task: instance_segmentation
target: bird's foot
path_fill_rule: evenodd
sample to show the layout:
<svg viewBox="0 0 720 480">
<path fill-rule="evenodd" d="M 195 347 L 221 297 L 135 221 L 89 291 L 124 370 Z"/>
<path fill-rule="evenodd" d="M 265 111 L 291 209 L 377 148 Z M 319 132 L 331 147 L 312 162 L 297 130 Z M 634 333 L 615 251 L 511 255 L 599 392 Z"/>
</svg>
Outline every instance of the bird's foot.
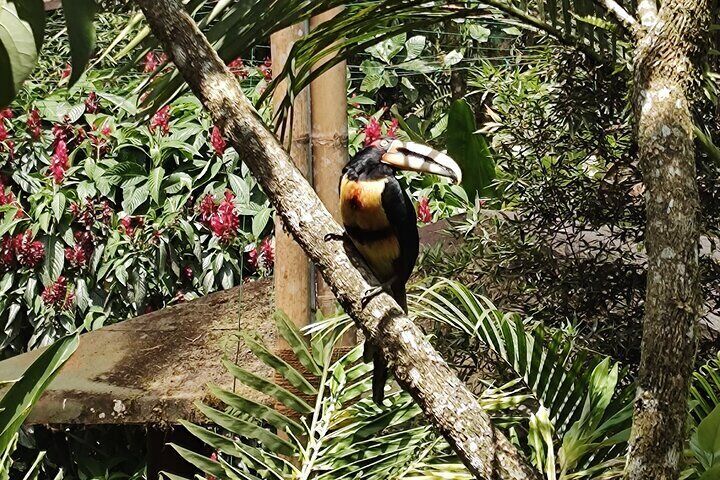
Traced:
<svg viewBox="0 0 720 480">
<path fill-rule="evenodd" d="M 343 231 L 344 232 L 338 233 L 332 232 L 325 235 L 324 237 L 324 241 L 327 242 L 332 240 L 341 241 L 345 241 L 348 237 L 347 238 L 347 233 Z"/>
<path fill-rule="evenodd" d="M 363 294 L 361 298 L 361 307 L 364 309 L 371 300 L 381 293 L 385 292 L 385 288 L 382 286 L 376 286 L 366 290 Z"/>
</svg>

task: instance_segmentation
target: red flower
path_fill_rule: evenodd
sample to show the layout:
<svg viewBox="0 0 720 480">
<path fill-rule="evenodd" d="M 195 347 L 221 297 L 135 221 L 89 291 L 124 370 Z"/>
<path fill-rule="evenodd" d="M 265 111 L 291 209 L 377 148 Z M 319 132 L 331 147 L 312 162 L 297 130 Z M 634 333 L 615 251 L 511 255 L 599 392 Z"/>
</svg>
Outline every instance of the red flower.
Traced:
<svg viewBox="0 0 720 480">
<path fill-rule="evenodd" d="M 113 213 L 114 213 L 112 208 L 108 201 L 104 200 L 100 205 L 99 209 L 100 207 L 99 221 L 104 224 L 109 224 L 112 218 Z"/>
<path fill-rule="evenodd" d="M 243 79 L 247 78 L 249 73 L 244 64 L 243 59 L 239 57 L 229 63 L 228 66 L 231 72 L 232 73 L 242 78 Z"/>
<path fill-rule="evenodd" d="M 381 127 L 378 121 L 374 117 L 370 117 L 368 122 L 364 129 L 365 138 L 364 141 L 364 145 L 367 146 L 371 144 L 377 140 L 381 137 Z"/>
<path fill-rule="evenodd" d="M 17 260 L 20 265 L 32 268 L 39 264 L 43 260 L 45 252 L 42 242 L 33 240 L 32 232 L 28 230 L 26 232 L 17 234 L 13 239 L 13 246 Z"/>
<path fill-rule="evenodd" d="M 432 220 L 432 216 L 429 205 L 429 199 L 426 197 L 422 197 L 419 202 L 418 207 L 418 219 L 423 223 L 430 223 Z"/>
<path fill-rule="evenodd" d="M 223 138 L 220 129 L 216 126 L 214 126 L 211 133 L 211 144 L 213 148 L 218 156 L 222 156 L 225 151 L 227 146 L 226 142 Z"/>
<path fill-rule="evenodd" d="M 60 140 L 55 147 L 55 151 L 51 159 L 50 171 L 56 184 L 62 183 L 65 173 L 69 166 L 68 163 L 68 153 L 66 144 L 64 140 Z"/>
<path fill-rule="evenodd" d="M 198 210 L 200 214 L 200 218 L 202 222 L 209 222 L 211 218 L 217 211 L 217 206 L 214 200 L 214 196 L 210 194 L 206 194 L 202 199 L 198 206 Z"/>
<path fill-rule="evenodd" d="M 96 114 L 99 110 L 99 101 L 96 92 L 90 92 L 90 93 L 85 101 L 86 112 L 92 114 Z"/>
<path fill-rule="evenodd" d="M 150 73 L 156 70 L 159 65 L 159 61 L 156 55 L 153 51 L 149 51 L 145 56 L 143 64 L 143 69 L 144 73 Z"/>
<path fill-rule="evenodd" d="M 13 246 L 13 238 L 9 235 L 4 235 L 0 244 L 0 266 L 3 270 L 7 270 L 13 267 L 15 263 L 15 254 Z"/>
<path fill-rule="evenodd" d="M 58 142 L 63 141 L 68 145 L 72 142 L 75 136 L 76 132 L 75 128 L 72 125 L 68 116 L 65 116 L 62 123 L 53 125 L 52 130 L 53 135 L 54 139 L 52 146 L 53 150 L 57 146 Z M 84 130 L 78 129 L 77 132 L 79 134 L 84 135 Z"/>
<path fill-rule="evenodd" d="M 0 118 L 3 118 L 10 119 L 14 118 L 14 114 L 11 108 L 6 108 L 2 110 L 0 110 Z"/>
<path fill-rule="evenodd" d="M 65 258 L 69 263 L 72 268 L 81 269 L 86 265 L 88 260 L 88 256 L 86 250 L 80 245 L 77 244 L 72 247 L 65 247 Z"/>
<path fill-rule="evenodd" d="M 120 220 L 120 230 L 125 232 L 128 236 L 132 236 L 144 223 L 143 218 L 139 217 L 126 216 Z"/>
<path fill-rule="evenodd" d="M 266 270 L 270 270 L 273 268 L 275 255 L 274 250 L 274 243 L 269 235 L 261 242 L 260 249 L 262 255 L 263 265 Z"/>
<path fill-rule="evenodd" d="M 259 259 L 260 261 L 259 253 L 256 247 L 253 244 L 247 252 L 248 257 L 247 260 L 248 265 L 252 271 L 257 271 L 259 267 Z"/>
<path fill-rule="evenodd" d="M 14 160 L 15 150 L 15 143 L 13 140 L 7 139 L 9 140 L 6 140 L 5 144 L 8 150 L 8 160 L 12 161 Z"/>
<path fill-rule="evenodd" d="M 102 136 L 109 137 L 112 132 L 112 131 L 111 127 L 106 124 L 105 123 L 100 132 Z"/>
<path fill-rule="evenodd" d="M 162 135 L 166 135 L 169 133 L 170 107 L 169 105 L 165 105 L 156 112 L 151 121 L 150 130 L 151 133 L 155 133 L 156 129 L 159 128 Z"/>
<path fill-rule="evenodd" d="M 71 67 L 70 63 L 67 63 L 65 67 L 61 72 L 60 74 L 61 78 L 62 79 L 66 78 L 70 76 L 72 71 L 72 67 Z"/>
<path fill-rule="evenodd" d="M 260 71 L 266 80 L 268 81 L 272 80 L 272 62 L 270 58 L 266 57 L 263 64 L 260 65 L 259 68 Z"/>
<path fill-rule="evenodd" d="M 70 308 L 74 301 L 74 294 L 68 290 L 67 279 L 60 275 L 55 282 L 50 285 L 46 286 L 42 294 L 42 299 L 46 306 L 62 310 L 66 310 Z"/>
<path fill-rule="evenodd" d="M 194 277 L 194 273 L 192 268 L 190 265 L 186 265 L 183 269 L 182 273 L 185 278 L 190 280 Z"/>
<path fill-rule="evenodd" d="M 233 239 L 237 233 L 239 226 L 239 217 L 235 209 L 233 201 L 235 197 L 229 190 L 225 195 L 225 197 L 218 207 L 216 212 L 210 219 L 210 227 L 214 234 L 219 237 L 224 241 L 229 241 Z"/>
<path fill-rule="evenodd" d="M 397 132 L 399 125 L 399 121 L 395 118 L 393 118 L 390 125 L 387 129 L 387 136 L 390 137 L 396 138 L 397 136 Z"/>
<path fill-rule="evenodd" d="M 0 142 L 4 142 L 8 137 L 8 132 L 6 127 L 1 117 L 0 118 Z"/>
<path fill-rule="evenodd" d="M 38 109 L 32 109 L 29 113 L 26 123 L 27 128 L 30 135 L 33 140 L 39 140 L 41 136 L 41 118 Z"/>
</svg>

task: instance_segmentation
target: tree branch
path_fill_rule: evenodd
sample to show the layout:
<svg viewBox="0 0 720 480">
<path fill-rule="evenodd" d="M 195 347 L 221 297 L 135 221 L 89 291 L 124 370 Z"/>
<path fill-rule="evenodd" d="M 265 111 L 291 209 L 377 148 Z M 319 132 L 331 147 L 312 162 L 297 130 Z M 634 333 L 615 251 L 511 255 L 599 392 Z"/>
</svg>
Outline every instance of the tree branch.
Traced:
<svg viewBox="0 0 720 480">
<path fill-rule="evenodd" d="M 602 8 L 606 9 L 610 14 L 614 16 L 619 23 L 631 36 L 636 37 L 638 33 L 638 24 L 636 19 L 626 10 L 614 0 L 594 0 L 595 3 Z"/>
<path fill-rule="evenodd" d="M 656 0 L 639 0 L 637 6 L 637 11 L 640 22 L 641 25 L 646 28 L 650 28 L 656 24 L 658 17 L 658 12 L 656 2 Z"/>
<path fill-rule="evenodd" d="M 268 130 L 243 94 L 237 82 L 190 17 L 175 0 L 138 0 L 154 35 L 159 39 L 193 91 L 209 112 L 213 120 L 223 131 L 269 197 L 288 230 L 316 265 L 342 305 L 368 337 L 377 344 L 391 365 L 398 383 L 411 394 L 425 413 L 443 434 L 466 466 L 477 478 L 514 480 L 537 479 L 537 474 L 525 461 L 522 455 L 493 424 L 476 399 L 389 295 L 383 294 L 373 298 L 364 309 L 360 299 L 369 286 L 368 281 L 378 284 L 353 248 L 338 241 L 325 241 L 325 235 L 343 230 L 333 219 L 277 140 Z"/>
</svg>

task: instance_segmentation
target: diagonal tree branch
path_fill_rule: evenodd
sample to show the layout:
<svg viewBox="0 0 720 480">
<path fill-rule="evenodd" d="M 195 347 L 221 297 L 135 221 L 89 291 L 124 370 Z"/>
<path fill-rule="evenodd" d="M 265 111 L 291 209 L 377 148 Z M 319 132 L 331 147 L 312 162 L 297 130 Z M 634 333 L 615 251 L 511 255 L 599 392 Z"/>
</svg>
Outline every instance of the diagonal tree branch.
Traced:
<svg viewBox="0 0 720 480">
<path fill-rule="evenodd" d="M 614 0 L 593 0 L 600 7 L 608 11 L 632 37 L 637 37 L 638 33 L 638 23 L 634 16 L 630 14 L 627 10 Z"/>
<path fill-rule="evenodd" d="M 243 159 L 272 202 L 288 230 L 315 263 L 342 305 L 368 337 L 374 340 L 388 360 L 400 385 L 410 393 L 425 413 L 443 434 L 466 466 L 478 478 L 512 480 L 538 479 L 537 473 L 527 464 L 522 455 L 492 423 L 487 413 L 482 410 L 474 396 L 458 378 L 389 295 L 383 294 L 374 298 L 363 308 L 360 298 L 369 287 L 369 282 L 377 283 L 352 248 L 339 241 L 325 241 L 325 235 L 342 231 L 274 136 L 267 129 L 242 92 L 237 82 L 192 20 L 176 0 L 137 0 L 151 28 L 192 89 Z"/>
</svg>

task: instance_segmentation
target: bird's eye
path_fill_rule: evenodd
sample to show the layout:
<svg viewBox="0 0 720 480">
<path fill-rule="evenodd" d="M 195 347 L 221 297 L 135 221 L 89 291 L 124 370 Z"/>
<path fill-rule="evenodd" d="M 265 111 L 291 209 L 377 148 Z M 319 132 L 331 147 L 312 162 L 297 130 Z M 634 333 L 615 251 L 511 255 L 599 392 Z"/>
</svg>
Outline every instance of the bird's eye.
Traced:
<svg viewBox="0 0 720 480">
<path fill-rule="evenodd" d="M 385 148 L 389 147 L 390 143 L 388 139 L 383 139 L 382 141 L 381 139 L 380 145 Z"/>
</svg>

